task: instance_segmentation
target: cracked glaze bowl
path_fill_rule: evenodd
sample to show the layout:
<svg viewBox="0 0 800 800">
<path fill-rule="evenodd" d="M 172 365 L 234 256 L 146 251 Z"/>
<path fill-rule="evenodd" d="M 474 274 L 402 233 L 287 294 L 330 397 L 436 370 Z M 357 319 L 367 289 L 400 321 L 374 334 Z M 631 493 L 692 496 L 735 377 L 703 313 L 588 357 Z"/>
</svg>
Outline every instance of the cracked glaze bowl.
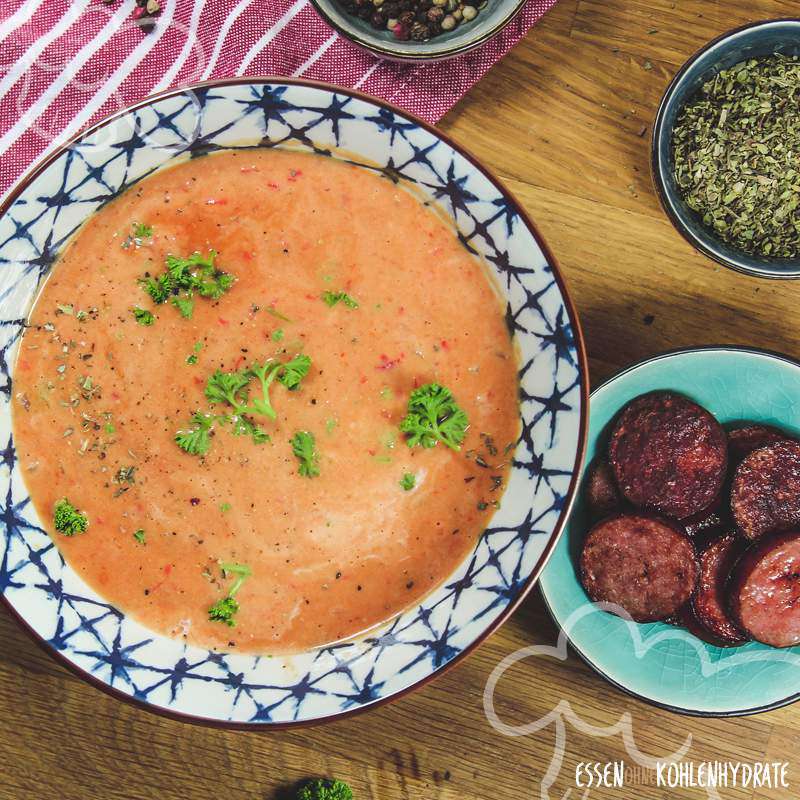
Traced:
<svg viewBox="0 0 800 800">
<path fill-rule="evenodd" d="M 429 126 L 379 101 L 324 85 L 278 80 L 237 79 L 166 92 L 101 122 L 43 161 L 12 191 L 0 209 L 0 428 L 2 465 L 0 471 L 0 590 L 7 607 L 45 648 L 83 678 L 121 698 L 136 701 L 150 709 L 194 721 L 245 728 L 306 723 L 332 718 L 380 703 L 416 687 L 459 660 L 505 620 L 531 588 L 556 541 L 571 504 L 584 451 L 588 384 L 584 349 L 576 317 L 555 262 L 530 221 L 509 194 L 471 158 Z M 503 502 L 471 553 L 447 580 L 416 606 L 360 638 L 287 657 L 258 657 L 208 651 L 156 634 L 105 601 L 65 563 L 32 507 L 15 453 L 9 409 L 14 383 L 13 368 L 18 341 L 38 289 L 70 236 L 98 208 L 141 179 L 178 158 L 194 158 L 229 147 L 293 147 L 351 161 L 424 194 L 450 216 L 461 244 L 483 262 L 505 301 L 507 325 L 519 351 L 521 434 L 513 454 L 513 468 Z"/>
</svg>

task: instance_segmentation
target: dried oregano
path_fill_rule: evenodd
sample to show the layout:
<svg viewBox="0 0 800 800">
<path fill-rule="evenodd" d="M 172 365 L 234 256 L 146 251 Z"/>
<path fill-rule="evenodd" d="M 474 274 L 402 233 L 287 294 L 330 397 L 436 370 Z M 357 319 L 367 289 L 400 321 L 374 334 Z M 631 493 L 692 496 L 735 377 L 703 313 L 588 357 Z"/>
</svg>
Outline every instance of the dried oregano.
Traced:
<svg viewBox="0 0 800 800">
<path fill-rule="evenodd" d="M 800 63 L 797 58 L 776 54 L 768 57 L 743 61 L 719 73 L 707 82 L 680 112 L 672 137 L 676 181 L 684 199 L 722 239 L 749 254 L 787 258 L 797 257 L 800 249 Z"/>
</svg>

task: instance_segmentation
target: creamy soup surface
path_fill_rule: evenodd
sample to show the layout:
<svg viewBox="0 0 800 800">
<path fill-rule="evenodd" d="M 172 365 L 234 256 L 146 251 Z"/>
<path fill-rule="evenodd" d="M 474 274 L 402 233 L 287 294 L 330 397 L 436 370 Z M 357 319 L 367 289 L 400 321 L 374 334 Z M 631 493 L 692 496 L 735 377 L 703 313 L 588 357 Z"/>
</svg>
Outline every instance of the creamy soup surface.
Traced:
<svg viewBox="0 0 800 800">
<path fill-rule="evenodd" d="M 71 566 L 102 596 L 153 630 L 206 647 L 254 653 L 290 653 L 353 636 L 395 616 L 441 583 L 474 546 L 503 493 L 508 473 L 508 448 L 518 435 L 517 365 L 499 299 L 480 262 L 461 246 L 449 226 L 418 198 L 381 176 L 332 158 L 274 150 L 228 151 L 182 163 L 147 178 L 93 215 L 60 256 L 33 309 L 17 358 L 13 405 L 15 439 L 26 482 L 39 514 Z M 204 396 L 205 383 L 215 370 L 236 371 L 268 358 L 288 360 L 301 352 L 312 358 L 309 373 L 293 392 L 275 381 L 269 394 L 278 418 L 253 418 L 271 438 L 260 445 L 217 424 L 204 457 L 183 452 L 173 439 L 197 411 L 218 410 Z M 398 427 L 414 388 L 435 381 L 449 388 L 470 422 L 462 449 L 409 447 Z M 138 281 L 164 272 L 166 258 L 213 250 L 218 268 L 236 278 L 219 300 L 196 297 L 191 318 L 184 318 L 173 303 L 155 304 Z M 229 592 L 237 576 L 220 568 L 232 562 L 250 571 L 236 592 L 235 626 L 210 618 L 209 609 Z M 64 497 L 89 518 L 86 532 L 68 537 L 54 530 L 54 506 Z M 303 476 L 290 441 L 298 430 L 314 434 L 320 474 Z M 345 292 L 359 307 L 324 302 L 324 292 Z M 131 310 L 136 306 L 154 314 L 153 325 L 142 325 Z M 153 229 L 135 239 L 135 224 Z"/>
</svg>

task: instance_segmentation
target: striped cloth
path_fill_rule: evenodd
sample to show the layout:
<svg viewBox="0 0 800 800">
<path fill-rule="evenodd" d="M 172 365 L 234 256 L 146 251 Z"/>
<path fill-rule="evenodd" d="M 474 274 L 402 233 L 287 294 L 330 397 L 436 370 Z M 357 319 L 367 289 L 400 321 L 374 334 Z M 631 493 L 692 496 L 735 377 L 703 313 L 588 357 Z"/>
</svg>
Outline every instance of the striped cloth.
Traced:
<svg viewBox="0 0 800 800">
<path fill-rule="evenodd" d="M 64 141 L 87 124 L 148 95 L 171 87 L 223 76 L 260 75 L 303 76 L 355 88 L 386 99 L 435 123 L 557 0 L 529 0 L 522 13 L 500 35 L 477 51 L 448 62 L 424 65 L 402 65 L 376 59 L 339 37 L 316 15 L 308 0 L 162 0 L 162 12 L 152 33 L 146 34 L 130 19 L 135 0 L 119 0 L 108 6 L 98 0 L 0 0 L 0 195 L 4 194 L 23 172 L 46 151 Z"/>
</svg>

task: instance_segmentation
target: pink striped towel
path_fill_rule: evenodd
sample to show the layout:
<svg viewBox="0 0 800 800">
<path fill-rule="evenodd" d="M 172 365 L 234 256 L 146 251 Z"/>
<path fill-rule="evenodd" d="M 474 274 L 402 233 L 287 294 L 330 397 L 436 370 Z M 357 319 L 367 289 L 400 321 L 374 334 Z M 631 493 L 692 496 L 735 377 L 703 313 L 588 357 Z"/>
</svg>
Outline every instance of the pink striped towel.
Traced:
<svg viewBox="0 0 800 800">
<path fill-rule="evenodd" d="M 91 122 L 148 95 L 171 87 L 223 76 L 258 75 L 303 76 L 355 88 L 386 99 L 435 123 L 557 0 L 529 0 L 524 9 L 500 35 L 476 51 L 452 61 L 425 65 L 402 65 L 374 58 L 337 35 L 318 17 L 308 0 L 162 0 L 162 12 L 153 31 L 145 34 L 131 19 L 135 0 L 119 0 L 108 6 L 99 0 L 0 0 L 0 196 L 37 158 Z"/>
</svg>

